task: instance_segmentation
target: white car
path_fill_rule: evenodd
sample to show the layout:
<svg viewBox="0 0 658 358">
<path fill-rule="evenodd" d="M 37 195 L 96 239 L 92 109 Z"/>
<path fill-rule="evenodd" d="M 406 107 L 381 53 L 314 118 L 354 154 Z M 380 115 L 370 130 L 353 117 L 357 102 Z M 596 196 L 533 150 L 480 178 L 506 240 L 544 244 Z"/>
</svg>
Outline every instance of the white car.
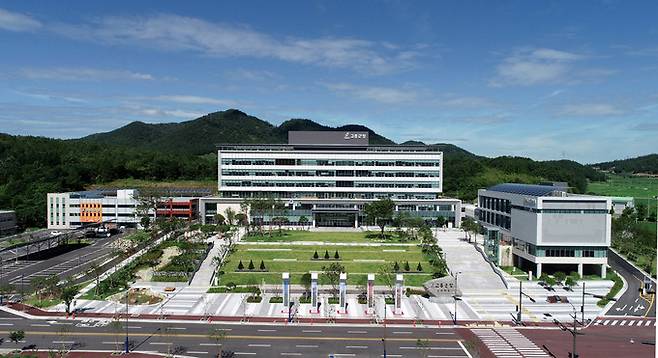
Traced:
<svg viewBox="0 0 658 358">
<path fill-rule="evenodd" d="M 61 234 L 61 232 L 57 231 L 51 231 L 50 234 L 52 236 L 57 236 Z"/>
</svg>

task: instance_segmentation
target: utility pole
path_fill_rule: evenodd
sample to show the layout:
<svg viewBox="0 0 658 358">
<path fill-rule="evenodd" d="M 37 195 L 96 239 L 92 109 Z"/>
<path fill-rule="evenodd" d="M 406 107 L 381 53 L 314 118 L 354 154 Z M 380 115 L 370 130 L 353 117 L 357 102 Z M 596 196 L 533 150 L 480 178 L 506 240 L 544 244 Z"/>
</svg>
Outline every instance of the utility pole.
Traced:
<svg viewBox="0 0 658 358">
<path fill-rule="evenodd" d="M 519 285 L 520 283 L 519 290 L 519 307 L 517 315 L 517 320 L 519 324 L 522 322 L 522 280 L 519 280 Z"/>
<path fill-rule="evenodd" d="M 582 291 L 581 310 L 581 321 L 584 325 L 585 320 L 584 319 L 584 309 L 585 291 L 585 283 L 583 280 L 582 285 Z"/>
<path fill-rule="evenodd" d="M 125 328 L 125 353 L 128 354 L 129 352 L 129 343 L 128 322 L 129 302 L 129 288 L 126 292 L 126 307 Z"/>
<path fill-rule="evenodd" d="M 386 299 L 384 295 L 384 333 L 382 341 L 383 345 L 383 357 L 385 358 L 387 357 L 386 346 L 386 322 L 387 310 Z"/>
</svg>

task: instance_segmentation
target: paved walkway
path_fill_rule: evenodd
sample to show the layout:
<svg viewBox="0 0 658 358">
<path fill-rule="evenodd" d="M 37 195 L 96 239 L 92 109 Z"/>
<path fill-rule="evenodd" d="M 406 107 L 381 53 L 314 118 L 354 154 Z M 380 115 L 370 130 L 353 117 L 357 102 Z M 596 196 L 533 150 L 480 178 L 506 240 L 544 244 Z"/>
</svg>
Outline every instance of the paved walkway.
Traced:
<svg viewBox="0 0 658 358">
<path fill-rule="evenodd" d="M 487 290 L 505 290 L 505 287 L 501 279 L 493 270 L 489 264 L 474 247 L 472 244 L 462 240 L 465 234 L 458 230 L 439 230 L 436 234 L 438 244 L 444 251 L 448 266 L 453 273 L 461 272 L 458 276 L 457 285 L 462 292 Z"/>
<path fill-rule="evenodd" d="M 211 280 L 213 279 L 217 265 L 213 263 L 213 258 L 217 256 L 224 256 L 226 253 L 226 245 L 228 244 L 227 240 L 221 238 L 217 235 L 208 238 L 208 242 L 213 242 L 213 248 L 211 249 L 190 283 L 190 286 L 205 287 L 210 287 L 212 284 Z M 240 228 L 239 229 L 235 242 L 238 243 L 244 234 L 244 229 Z"/>
</svg>

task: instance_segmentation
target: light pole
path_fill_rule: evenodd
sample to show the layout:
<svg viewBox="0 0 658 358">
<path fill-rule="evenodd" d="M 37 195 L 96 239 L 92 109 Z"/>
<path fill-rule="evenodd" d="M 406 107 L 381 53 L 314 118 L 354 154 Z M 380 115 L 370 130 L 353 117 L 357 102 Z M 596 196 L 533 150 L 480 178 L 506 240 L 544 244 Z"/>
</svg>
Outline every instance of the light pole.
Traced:
<svg viewBox="0 0 658 358">
<path fill-rule="evenodd" d="M 384 332 L 382 340 L 383 346 L 383 357 L 385 358 L 387 357 L 386 348 L 386 321 L 387 311 L 386 298 L 384 294 Z"/>
<path fill-rule="evenodd" d="M 457 283 L 458 275 L 462 273 L 461 271 L 455 273 L 455 277 L 454 294 L 453 299 L 454 297 L 454 323 L 456 326 L 457 322 L 457 301 L 461 299 L 457 297 Z"/>
<path fill-rule="evenodd" d="M 584 303 L 585 297 L 586 295 L 601 299 L 606 298 L 606 297 L 607 296 L 590 293 L 585 291 L 585 282 L 583 282 L 582 285 L 582 289 L 581 310 L 581 321 L 584 325 L 585 324 L 584 313 Z M 612 301 L 616 301 L 616 299 L 614 298 L 608 298 L 608 300 Z"/>
<path fill-rule="evenodd" d="M 577 323 L 579 323 L 577 320 L 577 315 L 575 307 L 572 303 L 568 302 L 571 306 L 573 311 L 572 318 L 573 316 L 573 326 L 571 329 L 555 318 L 553 318 L 553 321 L 561 330 L 566 331 L 572 334 L 572 351 L 569 356 L 572 358 L 578 358 L 576 346 L 576 338 L 579 333 L 577 331 Z M 544 315 L 548 317 L 552 317 L 551 313 L 544 313 Z M 580 324 L 584 324 L 584 322 L 580 322 Z"/>
<path fill-rule="evenodd" d="M 523 296 L 526 296 L 532 303 L 536 303 L 535 299 L 530 296 L 522 291 L 522 282 L 524 281 L 519 280 L 519 285 L 520 283 L 519 290 L 519 302 L 517 316 L 517 324 L 522 324 L 522 300 Z"/>
<path fill-rule="evenodd" d="M 125 328 L 125 353 L 128 354 L 129 352 L 129 343 L 128 322 L 129 302 L 129 289 L 127 289 L 126 294 L 126 303 L 125 301 L 126 307 Z"/>
</svg>

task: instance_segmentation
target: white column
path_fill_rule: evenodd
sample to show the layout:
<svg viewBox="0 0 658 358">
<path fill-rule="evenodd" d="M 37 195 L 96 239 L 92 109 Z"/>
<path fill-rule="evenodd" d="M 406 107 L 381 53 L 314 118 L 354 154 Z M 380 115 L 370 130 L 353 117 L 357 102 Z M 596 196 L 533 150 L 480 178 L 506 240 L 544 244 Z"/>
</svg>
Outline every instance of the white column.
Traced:
<svg viewBox="0 0 658 358">
<path fill-rule="evenodd" d="M 373 274 L 368 274 L 367 277 L 367 305 L 368 309 L 372 309 L 374 306 L 374 287 L 375 275 Z"/>
<path fill-rule="evenodd" d="M 318 311 L 317 313 L 319 313 L 318 305 L 318 287 L 317 283 L 318 279 L 318 273 L 316 272 L 312 272 L 311 275 L 311 302 L 312 306 L 311 310 L 314 311 Z"/>
<path fill-rule="evenodd" d="M 401 307 L 404 287 L 403 286 L 403 275 L 401 274 L 397 274 L 396 277 L 395 289 L 394 306 L 394 314 L 398 314 L 398 315 L 402 313 Z"/>
<path fill-rule="evenodd" d="M 342 312 L 342 313 L 346 313 L 347 304 L 346 299 L 346 284 L 347 274 L 345 273 L 340 273 L 339 282 L 339 298 L 340 308 Z"/>
<path fill-rule="evenodd" d="M 285 271 L 282 275 L 283 284 L 282 288 L 282 292 L 284 308 L 287 311 L 289 308 L 290 297 L 289 294 L 289 273 Z"/>
<path fill-rule="evenodd" d="M 578 265 L 578 273 L 581 278 L 583 277 L 583 265 L 584 264 L 580 263 Z"/>
<path fill-rule="evenodd" d="M 540 263 L 538 263 L 536 264 L 537 268 L 537 274 L 536 272 L 537 277 L 540 277 L 542 273 L 542 264 Z"/>
<path fill-rule="evenodd" d="M 606 271 L 607 269 L 606 264 L 602 264 L 601 267 L 601 276 L 602 278 L 606 278 Z"/>
</svg>

